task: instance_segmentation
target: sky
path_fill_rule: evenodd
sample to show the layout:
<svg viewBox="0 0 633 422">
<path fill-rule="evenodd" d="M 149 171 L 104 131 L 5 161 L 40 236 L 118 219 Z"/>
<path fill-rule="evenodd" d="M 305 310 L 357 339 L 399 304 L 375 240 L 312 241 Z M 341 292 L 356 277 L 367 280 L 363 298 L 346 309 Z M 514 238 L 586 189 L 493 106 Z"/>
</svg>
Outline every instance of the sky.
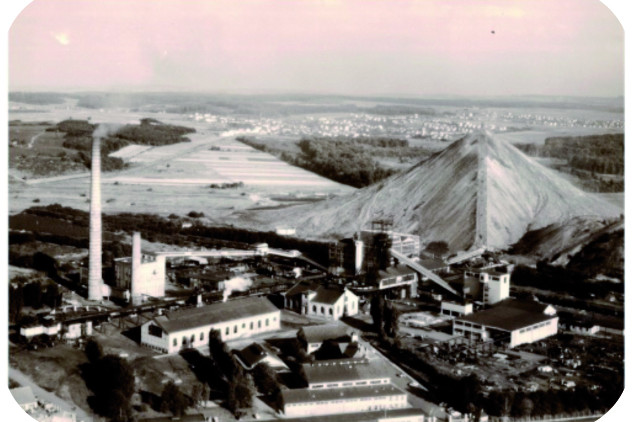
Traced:
<svg viewBox="0 0 633 422">
<path fill-rule="evenodd" d="M 614 96 L 624 95 L 624 32 L 616 17 L 599 0 L 430 0 L 408 1 L 388 0 L 220 1 L 198 0 L 36 0 L 27 5 L 14 22 L 9 31 L 9 90 L 167 90 L 234 93 L 311 93 L 365 95 L 388 94 L 419 95 L 533 95 Z"/>
</svg>

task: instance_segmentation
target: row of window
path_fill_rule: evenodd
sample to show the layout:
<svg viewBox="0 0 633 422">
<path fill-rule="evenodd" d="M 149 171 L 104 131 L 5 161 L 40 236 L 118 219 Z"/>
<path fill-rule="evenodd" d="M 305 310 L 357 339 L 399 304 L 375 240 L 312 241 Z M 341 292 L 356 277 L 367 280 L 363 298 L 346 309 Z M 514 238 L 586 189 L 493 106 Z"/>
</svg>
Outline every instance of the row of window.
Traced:
<svg viewBox="0 0 633 422">
<path fill-rule="evenodd" d="M 333 307 L 329 307 L 326 313 L 326 309 L 325 306 L 316 307 L 318 306 L 313 304 L 312 307 L 312 311 L 314 314 L 329 315 L 333 315 Z M 349 308 L 351 312 L 353 312 L 355 307 L 355 302 L 350 302 Z M 336 308 L 337 315 L 341 313 L 341 309 L 339 305 Z"/>
<path fill-rule="evenodd" d="M 364 381 L 346 382 L 340 383 L 342 382 L 327 384 L 311 384 L 309 388 L 312 389 L 317 389 L 326 387 L 329 388 L 347 387 L 356 386 L 364 386 L 370 384 L 388 384 L 390 379 L 386 378 L 385 379 L 381 379 L 369 381 Z"/>
<path fill-rule="evenodd" d="M 265 327 L 269 327 L 271 322 L 277 322 L 277 316 L 270 318 L 266 318 L 265 320 L 261 320 L 261 319 L 257 321 L 257 328 L 261 330 L 263 321 Z M 192 334 L 189 340 L 188 340 L 187 336 L 183 336 L 182 339 L 181 345 L 184 346 L 193 344 L 195 341 L 195 334 Z M 232 327 L 232 331 L 230 326 L 226 326 L 224 332 L 226 336 L 230 335 L 231 331 L 235 334 L 237 334 L 239 329 L 237 323 Z M 205 332 L 203 331 L 199 333 L 199 340 L 200 342 L 204 341 L 205 337 Z M 249 325 L 249 329 L 252 330 L 256 327 L 254 321 L 251 321 Z M 178 338 L 175 337 L 172 342 L 173 346 L 178 346 Z M 245 330 L 247 325 L 246 323 L 241 323 L 241 329 Z"/>
<path fill-rule="evenodd" d="M 368 397 L 353 398 L 336 400 L 326 400 L 317 402 L 295 403 L 290 403 L 286 405 L 287 407 L 304 406 L 308 406 L 330 404 L 343 404 L 352 402 L 371 401 L 381 401 L 379 400 L 387 401 L 391 401 L 406 402 L 406 395 L 389 395 L 391 396 Z M 389 406 L 387 405 L 382 405 L 378 404 L 372 407 L 377 410 L 380 410 Z M 367 409 L 371 410 L 372 408 Z"/>
<path fill-rule="evenodd" d="M 534 330 L 551 324 L 549 323 L 552 321 L 548 321 L 541 323 L 525 328 L 520 330 L 520 333 L 524 333 L 525 332 Z"/>
<path fill-rule="evenodd" d="M 481 325 L 468 322 L 459 320 L 455 320 L 455 325 L 465 327 L 471 327 L 474 329 L 481 329 L 482 327 Z"/>
</svg>

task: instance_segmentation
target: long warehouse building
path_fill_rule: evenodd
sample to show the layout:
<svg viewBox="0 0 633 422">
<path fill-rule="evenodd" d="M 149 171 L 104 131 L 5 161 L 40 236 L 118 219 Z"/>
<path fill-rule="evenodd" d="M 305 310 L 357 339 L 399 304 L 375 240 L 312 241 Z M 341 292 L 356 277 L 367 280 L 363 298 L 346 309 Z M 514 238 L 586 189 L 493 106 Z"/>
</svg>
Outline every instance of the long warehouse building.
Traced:
<svg viewBox="0 0 633 422">
<path fill-rule="evenodd" d="M 223 341 L 249 337 L 257 334 L 279 330 L 281 317 L 280 310 L 265 298 L 245 298 L 167 313 L 152 319 L 141 326 L 141 344 L 145 346 L 164 353 L 176 353 L 183 349 L 200 347 L 208 345 L 209 334 L 212 329 L 219 331 Z"/>
</svg>

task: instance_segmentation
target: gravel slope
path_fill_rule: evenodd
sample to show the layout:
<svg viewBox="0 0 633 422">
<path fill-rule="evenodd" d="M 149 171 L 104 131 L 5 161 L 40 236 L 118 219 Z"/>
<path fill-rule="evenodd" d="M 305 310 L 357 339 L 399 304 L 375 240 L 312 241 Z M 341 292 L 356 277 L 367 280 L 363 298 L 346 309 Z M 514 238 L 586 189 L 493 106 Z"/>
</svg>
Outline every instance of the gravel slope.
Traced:
<svg viewBox="0 0 633 422">
<path fill-rule="evenodd" d="M 335 237 L 346 236 L 370 225 L 371 220 L 378 218 L 392 218 L 396 230 L 420 234 L 425 241 L 446 240 L 452 250 L 465 250 L 482 244 L 494 248 L 503 248 L 516 242 L 528 231 L 565 221 L 575 216 L 608 217 L 618 216 L 621 210 L 595 195 L 581 191 L 556 173 L 523 154 L 509 143 L 493 137 L 487 132 L 476 132 L 455 142 L 441 152 L 403 172 L 377 184 L 334 199 L 313 204 L 296 206 L 283 209 L 260 211 L 248 216 L 261 229 L 270 229 L 281 224 L 296 228 L 297 234 L 310 237 Z"/>
</svg>

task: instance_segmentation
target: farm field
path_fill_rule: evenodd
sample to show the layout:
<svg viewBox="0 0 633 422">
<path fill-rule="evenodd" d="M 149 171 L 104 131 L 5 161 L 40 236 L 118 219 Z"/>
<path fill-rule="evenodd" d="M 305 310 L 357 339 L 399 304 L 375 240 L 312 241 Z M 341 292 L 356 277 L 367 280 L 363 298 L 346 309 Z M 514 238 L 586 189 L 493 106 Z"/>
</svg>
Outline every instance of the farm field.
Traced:
<svg viewBox="0 0 633 422">
<path fill-rule="evenodd" d="M 197 133 L 190 136 L 192 142 L 156 147 L 134 146 L 126 147 L 115 154 L 129 163 L 130 167 L 121 171 L 102 173 L 102 206 L 104 213 L 130 212 L 168 214 L 184 214 L 193 210 L 204 213 L 209 217 L 220 217 L 235 210 L 264 206 L 272 206 L 289 203 L 270 200 L 271 195 L 312 196 L 324 197 L 350 192 L 353 188 L 339 184 L 304 170 L 289 165 L 268 154 L 260 152 L 235 141 L 230 137 L 219 136 L 208 129 L 208 125 L 197 124 Z M 18 180 L 20 175 L 14 174 L 9 187 L 9 210 L 12 214 L 36 204 L 44 205 L 57 203 L 79 209 L 89 209 L 89 173 L 84 173 L 54 178 Z M 243 187 L 228 189 L 212 189 L 209 184 L 228 184 L 242 182 Z M 58 119 L 65 118 L 59 114 Z"/>
</svg>

